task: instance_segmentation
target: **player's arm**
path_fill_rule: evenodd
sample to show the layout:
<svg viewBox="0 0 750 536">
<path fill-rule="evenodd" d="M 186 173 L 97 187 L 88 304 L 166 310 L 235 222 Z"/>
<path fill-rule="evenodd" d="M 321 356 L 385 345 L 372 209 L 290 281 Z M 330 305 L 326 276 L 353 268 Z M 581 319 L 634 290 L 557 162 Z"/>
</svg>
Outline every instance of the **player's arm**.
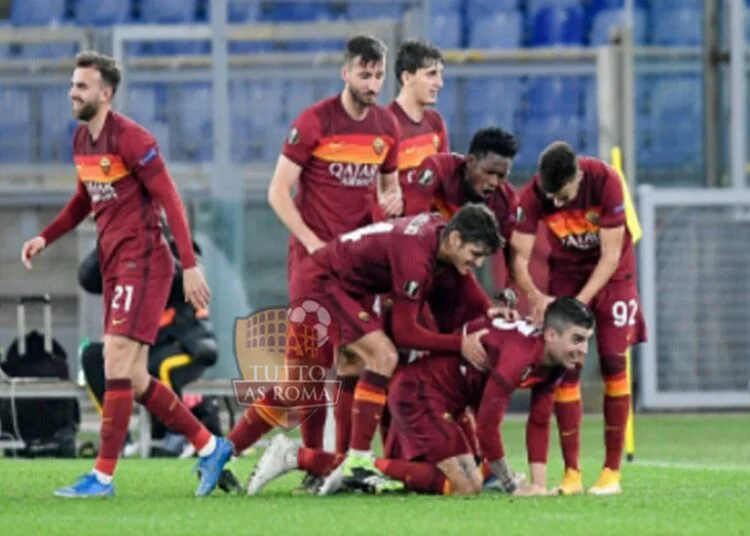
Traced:
<svg viewBox="0 0 750 536">
<path fill-rule="evenodd" d="M 512 260 L 512 271 L 514 280 L 522 292 L 531 297 L 542 293 L 533 281 L 529 270 L 530 260 L 534 249 L 536 237 L 535 233 L 527 233 L 514 230 L 511 236 Z"/>
<path fill-rule="evenodd" d="M 392 143 L 384 160 L 379 169 L 379 175 L 376 185 L 376 190 L 378 203 L 388 217 L 394 217 L 402 215 L 404 210 L 403 196 L 399 182 L 398 171 L 398 157 L 400 142 L 400 132 L 396 119 L 389 115 L 392 122 Z"/>
<path fill-rule="evenodd" d="M 91 201 L 84 184 L 81 180 L 77 180 L 76 192 L 52 222 L 36 237 L 26 242 L 22 247 L 21 260 L 29 271 L 32 267 L 30 260 L 44 249 L 65 234 L 78 226 L 91 211 Z"/>
<path fill-rule="evenodd" d="M 502 423 L 510 401 L 510 397 L 514 389 L 497 371 L 491 371 L 476 414 L 477 436 L 481 451 L 488 462 L 492 471 L 506 492 L 513 493 L 517 487 L 513 473 L 506 459 L 501 429 Z"/>
<path fill-rule="evenodd" d="M 545 382 L 532 388 L 529 413 L 526 425 L 526 447 L 531 479 L 531 485 L 546 489 L 547 481 L 547 460 L 549 447 L 550 429 L 550 422 L 554 404 L 554 390 L 550 383 Z"/>
<path fill-rule="evenodd" d="M 197 265 L 191 233 L 187 223 L 186 212 L 173 180 L 167 169 L 155 139 L 144 129 L 131 129 L 120 137 L 120 152 L 126 165 L 133 175 L 141 182 L 152 198 L 158 202 L 164 210 L 169 227 L 177 247 L 183 271 L 183 286 L 186 299 L 197 309 L 207 309 L 210 298 L 210 290 L 200 269 Z"/>
<path fill-rule="evenodd" d="M 580 301 L 586 304 L 605 286 L 617 269 L 620 261 L 626 228 L 624 197 L 621 183 L 617 174 L 613 169 L 605 165 L 607 175 L 603 189 L 599 233 L 601 254 L 598 262 L 585 285 L 576 297 Z"/>
<path fill-rule="evenodd" d="M 410 204 L 407 208 L 410 215 L 431 211 L 434 196 L 438 187 L 439 177 L 439 172 L 436 160 L 431 157 L 427 157 L 422 162 L 416 171 L 416 180 L 412 186 L 410 192 Z"/>
<path fill-rule="evenodd" d="M 303 168 L 282 153 L 277 162 L 268 191 L 268 201 L 273 210 L 292 234 L 302 243 L 309 253 L 323 246 L 324 242 L 307 226 L 294 202 L 292 193 L 298 182 Z"/>
</svg>

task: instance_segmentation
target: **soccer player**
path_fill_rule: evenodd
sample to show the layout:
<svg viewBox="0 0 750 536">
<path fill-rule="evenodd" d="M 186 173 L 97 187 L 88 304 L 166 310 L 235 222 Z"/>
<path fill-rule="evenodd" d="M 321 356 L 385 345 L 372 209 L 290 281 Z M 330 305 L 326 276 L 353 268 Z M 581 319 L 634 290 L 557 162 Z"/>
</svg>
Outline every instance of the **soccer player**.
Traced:
<svg viewBox="0 0 750 536">
<path fill-rule="evenodd" d="M 393 293 L 394 339 L 401 347 L 460 353 L 480 367 L 486 357 L 479 341 L 486 331 L 464 336 L 460 333 L 442 334 L 421 327 L 417 319 L 422 303 L 433 288 L 451 280 L 464 300 L 476 295 L 470 288 L 477 281 L 469 276 L 485 257 L 498 249 L 500 240 L 496 221 L 491 212 L 483 205 L 467 205 L 449 221 L 436 214 L 427 214 L 375 223 L 343 235 L 306 258 L 294 276 L 292 301 L 303 298 L 316 301 L 332 315 L 338 328 L 329 334 L 334 344 L 319 346 L 315 337 L 315 326 L 291 322 L 286 342 L 286 361 L 300 363 L 299 369 L 312 366 L 330 368 L 333 363 L 333 348 L 342 348 L 360 358 L 366 367 L 356 389 L 352 413 L 352 433 L 346 460 L 341 469 L 345 477 L 354 477 L 353 470 L 359 468 L 358 474 L 380 476 L 373 464 L 371 444 L 385 400 L 385 388 L 397 362 L 395 345 L 383 332 L 381 319 L 370 312 L 369 300 L 375 295 Z M 262 399 L 248 409 L 230 435 L 237 452 L 244 450 L 277 425 L 287 414 L 290 398 L 271 388 Z M 298 378 L 287 378 L 287 386 L 293 386 Z"/>
<path fill-rule="evenodd" d="M 523 292 L 527 294 L 534 316 L 539 319 L 553 296 L 572 296 L 591 307 L 596 317 L 596 333 L 601 373 L 605 382 L 604 411 L 606 456 L 602 473 L 588 492 L 597 496 L 621 493 L 620 465 L 630 401 L 630 387 L 627 381 L 625 353 L 629 345 L 645 341 L 646 331 L 639 304 L 633 243 L 626 222 L 623 191 L 617 171 L 596 158 L 578 156 L 568 144 L 557 142 L 548 146 L 540 156 L 538 174 L 522 189 L 518 221 L 512 236 L 514 278 Z M 555 408 L 566 471 L 558 492 L 566 494 L 582 493 L 583 487 L 579 463 L 580 433 L 582 409 L 578 368 L 569 372 L 557 391 Z M 539 290 L 530 277 L 528 267 L 539 222 L 547 225 L 552 241 L 549 262 L 549 296 Z"/>
<path fill-rule="evenodd" d="M 385 475 L 403 482 L 408 490 L 432 494 L 463 495 L 479 493 L 483 488 L 482 476 L 460 427 L 456 421 L 467 407 L 476 407 L 479 437 L 488 462 L 489 471 L 498 479 L 500 490 L 517 495 L 546 495 L 546 463 L 550 421 L 555 389 L 566 370 L 581 364 L 586 356 L 594 322 L 593 316 L 587 308 L 572 298 L 559 298 L 547 308 L 542 329 L 538 330 L 528 322 L 480 319 L 469 323 L 465 329 L 469 334 L 490 325 L 489 332 L 482 341 L 488 356 L 489 370 L 478 371 L 457 354 L 434 354 L 406 366 L 396 374 L 390 388 L 388 401 L 393 417 L 390 440 L 399 441 L 404 459 L 377 459 L 375 464 Z M 248 487 L 248 494 L 255 494 L 270 481 L 291 470 L 300 468 L 320 474 L 331 474 L 342 461 L 341 456 L 299 447 L 280 434 L 275 438 L 257 465 Z M 506 460 L 500 428 L 513 391 L 518 388 L 531 388 L 531 406 L 527 426 L 527 449 L 531 478 L 530 486 L 519 487 Z M 361 491 L 382 492 L 379 478 L 355 481 Z"/>
<path fill-rule="evenodd" d="M 268 198 L 270 205 L 291 233 L 288 260 L 288 274 L 291 295 L 299 295 L 292 287 L 301 262 L 304 258 L 341 234 L 352 231 L 371 221 L 370 189 L 374 184 L 381 209 L 389 216 L 399 216 L 403 210 L 397 165 L 400 137 L 397 123 L 388 110 L 376 103 L 384 83 L 386 58 L 386 46 L 378 39 L 368 36 L 355 36 L 346 43 L 345 62 L 340 72 L 345 86 L 341 93 L 319 102 L 304 110 L 294 122 L 287 136 L 269 187 Z M 305 445 L 322 449 L 326 409 L 313 409 L 302 418 L 301 431 Z M 230 437 L 236 446 L 248 443 L 241 437 L 243 429 L 237 428 Z M 291 195 L 296 186 L 296 197 Z"/>
<path fill-rule="evenodd" d="M 231 455 L 231 444 L 212 435 L 169 388 L 147 374 L 148 348 L 154 342 L 171 287 L 175 263 L 160 226 L 160 209 L 164 209 L 178 249 L 182 265 L 185 298 L 198 310 L 207 309 L 210 291 L 196 262 L 183 206 L 152 135 L 132 120 L 111 110 L 111 104 L 122 75 L 114 59 L 95 52 L 82 52 L 76 56 L 70 93 L 73 115 L 82 122 L 74 133 L 73 150 L 78 180 L 75 194 L 54 220 L 40 234 L 23 245 L 21 259 L 27 269 L 31 269 L 31 260 L 64 234 L 72 230 L 93 210 L 97 228 L 99 257 L 104 285 L 104 342 L 106 389 L 100 434 L 101 448 L 93 470 L 71 486 L 57 491 L 56 495 L 63 497 L 110 496 L 114 494 L 113 475 L 127 430 L 134 398 L 169 428 L 185 436 L 201 456 L 197 468 L 201 479 L 196 495 L 208 495 L 216 486 L 224 465 Z"/>
</svg>

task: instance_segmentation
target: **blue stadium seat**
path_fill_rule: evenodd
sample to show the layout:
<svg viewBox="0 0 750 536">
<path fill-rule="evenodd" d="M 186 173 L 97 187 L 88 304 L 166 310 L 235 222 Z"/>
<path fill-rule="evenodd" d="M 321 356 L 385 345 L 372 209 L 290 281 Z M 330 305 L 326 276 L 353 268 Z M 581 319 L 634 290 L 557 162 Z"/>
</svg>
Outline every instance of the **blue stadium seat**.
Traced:
<svg viewBox="0 0 750 536">
<path fill-rule="evenodd" d="M 155 84 L 141 83 L 128 85 L 126 99 L 127 104 L 126 113 L 139 123 L 148 123 L 156 121 L 161 111 L 160 100 L 157 94 L 157 87 Z"/>
<path fill-rule="evenodd" d="M 3 124 L 0 130 L 0 162 L 29 162 L 32 156 L 31 133 L 31 93 L 25 88 L 3 84 L 0 88 L 0 117 L 2 117 Z"/>
<path fill-rule="evenodd" d="M 185 23 L 194 21 L 196 16 L 197 8 L 196 0 L 141 0 L 140 9 L 140 21 L 147 23 Z"/>
<path fill-rule="evenodd" d="M 516 12 L 519 8 L 519 4 L 518 0 L 466 0 L 466 11 L 468 19 L 472 21 L 502 12 Z"/>
<path fill-rule="evenodd" d="M 71 114 L 71 103 L 68 93 L 68 85 L 45 87 L 41 90 L 41 115 L 44 119 L 40 142 L 41 160 L 47 162 L 70 162 L 72 158 L 72 134 L 77 124 Z"/>
<path fill-rule="evenodd" d="M 311 51 L 340 51 L 344 49 L 345 44 L 345 40 L 329 39 L 319 39 L 317 40 L 313 40 L 293 41 L 285 44 L 284 49 L 288 51 L 306 52 Z"/>
<path fill-rule="evenodd" d="M 576 115 L 551 114 L 549 115 L 529 115 L 520 117 L 517 134 L 519 138 L 520 151 L 515 160 L 518 166 L 532 168 L 536 167 L 539 155 L 544 148 L 554 141 L 564 141 L 570 143 L 576 150 L 580 151 L 582 147 L 581 138 L 581 132 L 582 126 L 580 117 Z"/>
<path fill-rule="evenodd" d="M 703 117 L 702 104 L 702 86 L 698 76 L 681 76 L 655 80 L 652 87 L 649 120 L 648 119 L 650 141 L 647 158 L 650 165 L 661 166 L 684 165 L 694 165 L 701 162 L 701 153 Z"/>
<path fill-rule="evenodd" d="M 523 35 L 523 19 L 521 13 L 517 11 L 509 11 L 507 12 L 500 12 L 493 15 L 474 20 L 470 28 L 469 43 L 469 48 L 498 49 L 505 49 L 516 48 L 521 46 Z"/>
<path fill-rule="evenodd" d="M 536 14 L 533 19 L 532 46 L 576 46 L 584 43 L 584 21 L 583 12 L 580 7 L 542 7 Z"/>
<path fill-rule="evenodd" d="M 702 25 L 703 15 L 702 10 L 688 7 L 669 9 L 652 9 L 653 32 L 651 42 L 656 45 L 671 46 L 696 46 L 702 44 Z"/>
<path fill-rule="evenodd" d="M 279 1 L 266 4 L 260 13 L 260 20 L 267 21 L 283 21 L 287 22 L 304 21 L 328 20 L 333 18 L 333 14 L 330 9 L 328 2 L 305 2 Z"/>
<path fill-rule="evenodd" d="M 19 52 L 19 57 L 25 59 L 47 59 L 70 58 L 76 54 L 79 48 L 76 43 L 63 43 L 52 43 L 26 44 L 21 46 Z"/>
<path fill-rule="evenodd" d="M 458 106 L 457 83 L 455 77 L 444 77 L 444 84 L 439 93 L 436 107 L 440 113 L 444 115 L 453 114 L 456 112 Z"/>
<path fill-rule="evenodd" d="M 521 109 L 521 102 L 525 84 L 518 78 L 510 77 L 478 77 L 467 80 L 465 88 L 464 102 L 466 103 L 467 127 L 467 137 L 471 137 L 478 129 L 488 126 L 499 126 L 512 132 L 516 132 L 516 121 Z"/>
<path fill-rule="evenodd" d="M 10 19 L 11 23 L 15 26 L 41 26 L 56 23 L 60 23 L 64 21 L 66 7 L 65 0 L 14 0 L 11 8 Z"/>
<path fill-rule="evenodd" d="M 130 0 L 110 0 L 106 1 L 96 0 L 77 0 L 75 7 L 75 20 L 78 25 L 91 25 L 102 26 L 118 24 L 128 22 L 131 18 L 131 5 Z"/>
<path fill-rule="evenodd" d="M 430 30 L 430 39 L 439 47 L 443 49 L 461 48 L 461 39 L 462 21 L 459 11 L 453 12 L 441 12 L 443 13 L 434 12 L 431 19 Z"/>
<path fill-rule="evenodd" d="M 462 7 L 462 0 L 431 0 L 431 10 L 432 14 L 437 14 L 449 12 L 459 12 Z M 499 4 L 504 3 L 499 0 L 494 0 Z"/>
<path fill-rule="evenodd" d="M 621 9 L 625 7 L 625 0 L 591 0 L 589 10 L 593 14 L 606 10 Z M 635 4 L 636 8 L 644 9 L 648 8 L 648 0 L 636 0 Z M 669 2 L 680 1 L 682 0 L 657 0 L 665 3 Z M 687 2 L 696 0 L 684 0 Z M 704 0 L 697 0 L 702 3 Z"/>
<path fill-rule="evenodd" d="M 580 77 L 570 76 L 545 76 L 541 77 L 533 77 L 529 84 L 527 105 L 531 114 L 544 114 L 552 112 L 557 112 L 567 114 L 576 114 L 581 108 L 583 92 L 583 82 Z"/>
<path fill-rule="evenodd" d="M 625 10 L 621 9 L 602 10 L 594 16 L 590 37 L 590 43 L 592 46 L 608 44 L 610 42 L 612 29 L 624 25 Z M 636 9 L 634 12 L 634 43 L 638 45 L 645 45 L 647 38 L 647 18 L 646 11 L 642 9 Z"/>
<path fill-rule="evenodd" d="M 379 18 L 395 18 L 400 19 L 404 12 L 404 6 L 399 3 L 372 3 L 360 0 L 351 0 L 349 3 L 348 15 L 350 19 L 357 20 Z"/>
<path fill-rule="evenodd" d="M 260 15 L 260 0 L 230 0 L 228 6 L 228 14 L 229 22 L 234 23 L 250 22 L 258 20 Z M 207 8 L 208 14 L 210 19 L 210 0 L 209 0 Z"/>
<path fill-rule="evenodd" d="M 179 127 L 176 146 L 177 150 L 176 158 L 181 160 L 205 162 L 211 160 L 213 154 L 211 109 L 212 97 L 212 91 L 209 84 L 190 83 L 180 87 L 179 100 L 177 106 Z"/>
<path fill-rule="evenodd" d="M 527 0 L 526 4 L 529 15 L 533 17 L 541 10 L 547 8 L 562 8 L 566 9 L 570 8 L 577 9 L 582 9 L 582 0 Z"/>
<path fill-rule="evenodd" d="M 284 82 L 283 94 L 285 105 L 282 107 L 280 98 L 278 104 L 279 108 L 275 115 L 279 116 L 282 108 L 286 113 L 285 119 L 290 122 L 300 114 L 304 109 L 308 107 L 316 101 L 314 94 L 316 90 L 312 81 L 303 79 L 297 80 L 292 79 Z M 277 104 L 276 97 L 273 104 Z"/>
</svg>

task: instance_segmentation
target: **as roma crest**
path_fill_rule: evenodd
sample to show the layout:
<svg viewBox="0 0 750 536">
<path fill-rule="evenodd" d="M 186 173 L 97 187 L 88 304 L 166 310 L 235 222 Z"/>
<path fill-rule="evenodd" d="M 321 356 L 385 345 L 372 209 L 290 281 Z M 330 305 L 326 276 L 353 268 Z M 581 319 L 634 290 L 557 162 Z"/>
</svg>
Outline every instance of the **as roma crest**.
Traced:
<svg viewBox="0 0 750 536">
<path fill-rule="evenodd" d="M 438 135 L 436 134 L 434 134 L 432 140 L 433 145 L 436 151 L 438 150 L 440 143 L 440 139 Z"/>
<path fill-rule="evenodd" d="M 600 219 L 599 213 L 597 211 L 591 210 L 586 213 L 586 218 L 591 224 L 595 225 L 599 225 Z"/>
<path fill-rule="evenodd" d="M 372 145 L 374 150 L 377 155 L 381 155 L 383 152 L 385 148 L 385 143 L 383 139 L 379 137 L 378 137 L 376 138 L 375 138 Z"/>
<path fill-rule="evenodd" d="M 105 175 L 109 175 L 112 166 L 111 162 L 107 156 L 101 158 L 100 163 L 100 167 L 102 171 Z"/>
</svg>

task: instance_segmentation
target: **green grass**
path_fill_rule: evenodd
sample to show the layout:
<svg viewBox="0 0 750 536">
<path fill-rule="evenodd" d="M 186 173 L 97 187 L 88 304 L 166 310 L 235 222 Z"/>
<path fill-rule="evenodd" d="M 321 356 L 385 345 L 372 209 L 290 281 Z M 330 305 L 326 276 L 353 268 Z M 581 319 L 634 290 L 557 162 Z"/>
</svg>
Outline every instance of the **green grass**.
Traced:
<svg viewBox="0 0 750 536">
<path fill-rule="evenodd" d="M 624 495 L 606 498 L 589 497 L 517 499 L 496 495 L 461 498 L 417 496 L 388 497 L 344 496 L 325 498 L 291 496 L 290 489 L 299 482 L 302 473 L 294 473 L 275 483 L 257 497 L 227 496 L 219 491 L 205 500 L 192 497 L 197 481 L 189 471 L 193 461 L 124 460 L 117 470 L 117 497 L 110 500 L 76 501 L 57 499 L 50 494 L 55 489 L 68 484 L 91 467 L 91 460 L 56 461 L 52 460 L 27 461 L 0 459 L 0 534 L 78 534 L 183 534 L 271 534 L 345 535 L 362 534 L 443 534 L 554 535 L 579 534 L 626 535 L 750 535 L 750 429 L 747 415 L 694 415 L 686 416 L 642 416 L 637 423 L 637 462 L 623 465 Z M 596 478 L 602 460 L 601 419 L 585 419 L 582 457 L 585 483 L 590 486 Z M 517 470 L 525 466 L 522 422 L 508 422 L 505 426 L 505 443 Z M 562 471 L 554 433 L 549 471 L 554 483 Z M 243 483 L 257 457 L 249 457 L 233 465 Z"/>
</svg>

